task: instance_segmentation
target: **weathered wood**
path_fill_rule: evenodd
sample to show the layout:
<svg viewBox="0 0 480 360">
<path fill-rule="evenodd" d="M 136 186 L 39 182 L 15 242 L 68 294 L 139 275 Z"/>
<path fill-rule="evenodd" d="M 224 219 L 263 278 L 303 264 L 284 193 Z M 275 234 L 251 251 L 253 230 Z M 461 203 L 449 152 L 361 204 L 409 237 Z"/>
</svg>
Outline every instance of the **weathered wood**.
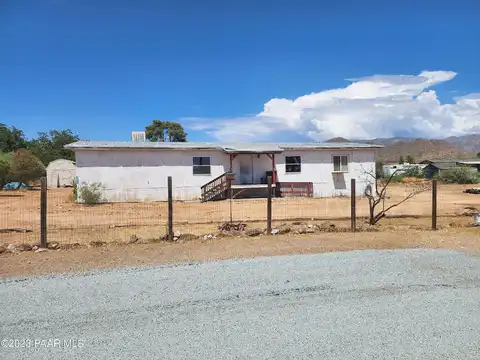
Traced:
<svg viewBox="0 0 480 360">
<path fill-rule="evenodd" d="M 226 198 L 227 194 L 227 190 L 230 188 L 231 182 L 227 178 L 227 172 L 204 184 L 201 188 L 201 201 L 203 202 L 211 200 L 222 195 L 222 198 Z"/>
<path fill-rule="evenodd" d="M 272 231 L 272 177 L 269 176 L 267 179 L 267 187 L 268 191 L 267 198 L 267 234 L 270 235 Z"/>
<path fill-rule="evenodd" d="M 281 197 L 295 196 L 306 197 L 313 197 L 313 183 L 309 182 L 279 182 L 277 190 L 277 195 Z"/>
<path fill-rule="evenodd" d="M 433 180 L 432 181 L 432 228 L 433 230 L 437 230 L 437 180 L 435 179 Z"/>
<path fill-rule="evenodd" d="M 41 181 L 41 185 L 40 208 L 40 241 L 41 247 L 46 248 L 47 246 L 47 178 L 42 176 Z"/>
<path fill-rule="evenodd" d="M 356 181 L 355 179 L 351 179 L 351 229 L 354 233 L 356 229 Z"/>
<path fill-rule="evenodd" d="M 167 236 L 170 241 L 173 241 L 174 234 L 173 229 L 173 193 L 172 178 L 170 175 L 167 180 L 168 186 L 168 232 Z"/>
</svg>

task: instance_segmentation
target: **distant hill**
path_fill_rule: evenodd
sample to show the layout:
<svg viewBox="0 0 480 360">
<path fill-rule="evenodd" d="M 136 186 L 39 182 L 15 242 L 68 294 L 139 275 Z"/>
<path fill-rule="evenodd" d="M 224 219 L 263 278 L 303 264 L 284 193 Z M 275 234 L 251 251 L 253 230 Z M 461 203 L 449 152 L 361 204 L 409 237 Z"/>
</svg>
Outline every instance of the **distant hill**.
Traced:
<svg viewBox="0 0 480 360">
<path fill-rule="evenodd" d="M 468 152 L 460 149 L 456 147 L 444 140 L 434 140 L 416 139 L 411 141 L 399 141 L 386 146 L 378 151 L 378 160 L 386 162 L 394 162 L 398 161 L 400 156 L 406 157 L 404 156 L 412 155 L 416 162 L 429 159 L 443 159 L 468 157 L 472 155 Z"/>
<path fill-rule="evenodd" d="M 443 140 L 457 148 L 463 151 L 474 153 L 480 152 L 480 134 L 471 134 L 473 135 L 456 136 L 448 137 L 444 139 L 435 139 L 438 140 Z M 413 138 L 399 137 L 393 137 L 391 138 L 376 138 L 368 140 L 354 140 L 355 142 L 372 143 L 387 146 L 400 142 L 411 142 L 417 140 Z"/>
<path fill-rule="evenodd" d="M 344 142 L 348 142 L 350 141 L 342 137 L 334 137 L 336 138 L 332 138 L 325 141 L 327 143 Z"/>
<path fill-rule="evenodd" d="M 394 162 L 398 161 L 400 156 L 412 155 L 416 161 L 420 161 L 428 159 L 439 159 L 475 157 L 480 150 L 480 134 L 474 134 L 470 135 L 454 137 L 449 137 L 445 139 L 424 139 L 420 138 L 416 139 L 403 137 L 381 138 L 377 138 L 368 140 L 351 140 L 355 142 L 377 144 L 386 146 L 378 151 L 378 159 L 385 162 Z"/>
<path fill-rule="evenodd" d="M 470 135 L 456 137 L 454 136 L 450 137 L 448 137 L 444 140 L 455 146 L 458 148 L 471 152 L 476 153 L 480 152 L 480 134 L 474 134 Z"/>
</svg>

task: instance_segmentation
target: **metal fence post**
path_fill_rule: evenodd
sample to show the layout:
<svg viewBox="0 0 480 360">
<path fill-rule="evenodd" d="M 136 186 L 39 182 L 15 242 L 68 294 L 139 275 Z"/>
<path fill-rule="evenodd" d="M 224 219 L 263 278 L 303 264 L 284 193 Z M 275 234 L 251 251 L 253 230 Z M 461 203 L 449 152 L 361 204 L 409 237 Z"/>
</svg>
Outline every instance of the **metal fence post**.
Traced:
<svg viewBox="0 0 480 360">
<path fill-rule="evenodd" d="M 355 179 L 351 179 L 351 229 L 354 233 L 356 230 L 356 181 Z"/>
<path fill-rule="evenodd" d="M 432 230 L 437 230 L 437 180 L 435 179 L 433 180 L 432 181 Z"/>
<path fill-rule="evenodd" d="M 42 248 L 47 248 L 47 178 L 42 176 L 41 181 L 41 185 L 40 208 L 40 244 Z"/>
<path fill-rule="evenodd" d="M 269 236 L 272 232 L 272 176 L 268 176 L 267 181 L 267 187 L 268 191 L 267 198 L 267 233 Z"/>
<path fill-rule="evenodd" d="M 173 241 L 174 234 L 173 229 L 173 197 L 172 182 L 172 178 L 170 175 L 167 180 L 168 186 L 168 232 L 167 237 L 168 235 L 168 240 Z"/>
</svg>

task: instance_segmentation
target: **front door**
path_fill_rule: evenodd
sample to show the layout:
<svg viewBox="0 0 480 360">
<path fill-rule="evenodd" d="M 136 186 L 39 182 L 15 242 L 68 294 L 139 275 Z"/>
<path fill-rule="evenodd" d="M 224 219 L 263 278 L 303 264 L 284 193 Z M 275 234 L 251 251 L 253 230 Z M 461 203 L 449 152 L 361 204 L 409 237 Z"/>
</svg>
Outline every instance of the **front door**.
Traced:
<svg viewBox="0 0 480 360">
<path fill-rule="evenodd" d="M 239 161 L 240 169 L 240 183 L 243 184 L 253 184 L 253 173 L 254 175 L 253 168 L 253 155 L 242 155 L 238 157 Z"/>
</svg>

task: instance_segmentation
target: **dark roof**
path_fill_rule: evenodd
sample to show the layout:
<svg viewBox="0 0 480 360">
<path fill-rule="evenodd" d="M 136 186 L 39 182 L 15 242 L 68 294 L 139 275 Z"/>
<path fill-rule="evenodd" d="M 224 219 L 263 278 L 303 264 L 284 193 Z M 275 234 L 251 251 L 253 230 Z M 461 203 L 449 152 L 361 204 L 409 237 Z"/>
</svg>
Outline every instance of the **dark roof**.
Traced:
<svg viewBox="0 0 480 360">
<path fill-rule="evenodd" d="M 426 166 L 432 166 L 440 170 L 447 170 L 458 166 L 456 162 L 433 162 Z"/>
<path fill-rule="evenodd" d="M 478 164 L 480 163 L 480 159 L 478 158 L 474 158 L 472 159 L 448 159 L 428 160 L 424 160 L 419 163 L 423 164 L 440 163 L 453 163 L 472 164 Z"/>
</svg>

